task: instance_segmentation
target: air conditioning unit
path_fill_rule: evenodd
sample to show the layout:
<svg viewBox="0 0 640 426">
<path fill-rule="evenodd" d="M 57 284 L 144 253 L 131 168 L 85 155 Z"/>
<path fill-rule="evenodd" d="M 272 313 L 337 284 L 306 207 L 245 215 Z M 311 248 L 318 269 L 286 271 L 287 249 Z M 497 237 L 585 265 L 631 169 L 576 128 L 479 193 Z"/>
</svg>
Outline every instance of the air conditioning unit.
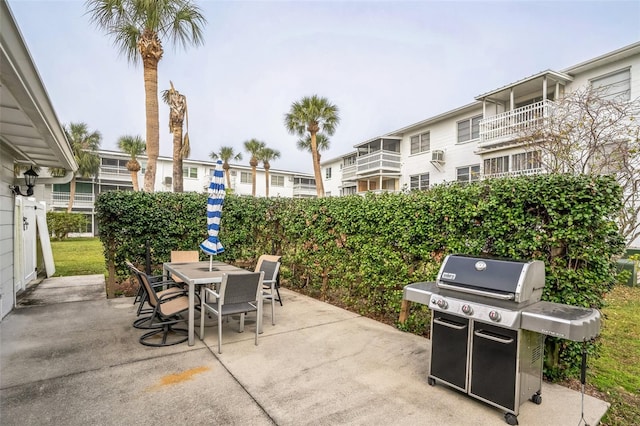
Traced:
<svg viewBox="0 0 640 426">
<path fill-rule="evenodd" d="M 172 185 L 172 177 L 168 176 L 166 177 L 164 177 L 164 185 L 166 185 L 168 186 Z"/>
<path fill-rule="evenodd" d="M 230 171 L 230 175 L 232 176 L 236 176 L 237 172 L 235 171 Z"/>
<path fill-rule="evenodd" d="M 442 164 L 444 163 L 444 151 L 442 150 L 433 150 L 432 153 L 432 157 L 431 161 L 434 162 L 436 162 Z"/>
</svg>

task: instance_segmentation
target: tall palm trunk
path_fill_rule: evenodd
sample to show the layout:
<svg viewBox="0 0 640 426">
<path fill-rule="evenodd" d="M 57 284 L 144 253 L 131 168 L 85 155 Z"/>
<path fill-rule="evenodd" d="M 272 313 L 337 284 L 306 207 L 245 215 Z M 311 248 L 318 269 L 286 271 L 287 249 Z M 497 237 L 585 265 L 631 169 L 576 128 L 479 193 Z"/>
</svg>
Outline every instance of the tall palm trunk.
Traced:
<svg viewBox="0 0 640 426">
<path fill-rule="evenodd" d="M 137 192 L 138 191 L 139 191 L 138 172 L 140 170 L 135 170 L 137 171 L 131 171 L 131 175 L 133 187 L 133 190 Z"/>
<path fill-rule="evenodd" d="M 229 170 L 230 172 L 230 167 L 229 163 L 225 160 L 225 161 L 223 164 L 223 171 L 224 169 L 227 185 L 227 189 L 229 189 L 231 188 L 230 177 Z"/>
<path fill-rule="evenodd" d="M 183 134 L 182 123 L 175 126 L 173 130 L 173 192 L 183 192 L 183 171 L 182 146 Z"/>
<path fill-rule="evenodd" d="M 257 171 L 256 169 L 258 164 L 258 160 L 255 157 L 250 160 L 250 165 L 252 169 L 252 196 L 255 197 L 256 195 L 256 179 Z"/>
<path fill-rule="evenodd" d="M 144 188 L 146 192 L 154 192 L 157 165 L 157 161 L 159 154 L 159 110 L 157 74 L 158 63 L 162 57 L 163 51 L 160 41 L 156 33 L 145 30 L 138 43 L 138 48 L 142 57 L 144 72 L 146 119 L 146 152 L 148 158 L 144 181 Z"/>
<path fill-rule="evenodd" d="M 269 175 L 270 165 L 267 161 L 264 165 L 265 172 L 266 186 L 266 196 L 268 199 L 269 195 Z"/>
<path fill-rule="evenodd" d="M 316 137 L 316 131 L 311 131 L 311 149 L 315 180 L 316 181 L 317 197 L 320 198 L 324 196 L 324 189 L 321 172 L 320 163 L 319 153 L 317 148 Z"/>
<path fill-rule="evenodd" d="M 68 201 L 67 213 L 71 213 L 72 211 L 73 206 L 75 197 L 76 189 L 76 179 L 75 174 L 70 182 L 69 203 Z"/>
</svg>

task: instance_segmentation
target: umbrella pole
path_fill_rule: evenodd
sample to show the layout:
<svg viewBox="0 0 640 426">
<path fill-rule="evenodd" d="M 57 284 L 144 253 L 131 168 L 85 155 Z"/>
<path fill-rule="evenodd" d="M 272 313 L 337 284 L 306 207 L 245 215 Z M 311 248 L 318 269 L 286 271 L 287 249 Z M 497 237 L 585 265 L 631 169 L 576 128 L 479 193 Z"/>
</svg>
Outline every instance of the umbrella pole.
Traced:
<svg viewBox="0 0 640 426">
<path fill-rule="evenodd" d="M 209 270 L 211 273 L 212 269 L 212 257 L 214 256 L 210 255 L 210 261 Z"/>
</svg>

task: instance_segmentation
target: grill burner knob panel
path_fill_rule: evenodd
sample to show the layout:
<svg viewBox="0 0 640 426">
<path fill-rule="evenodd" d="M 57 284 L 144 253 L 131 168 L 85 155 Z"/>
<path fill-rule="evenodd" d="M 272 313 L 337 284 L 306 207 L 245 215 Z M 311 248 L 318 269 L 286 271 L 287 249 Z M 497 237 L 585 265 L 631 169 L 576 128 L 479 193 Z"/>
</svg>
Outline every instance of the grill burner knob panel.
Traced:
<svg viewBox="0 0 640 426">
<path fill-rule="evenodd" d="M 489 319 L 495 322 L 500 322 L 501 318 L 500 312 L 493 310 L 489 312 Z"/>
<path fill-rule="evenodd" d="M 473 314 L 473 308 L 468 304 L 464 304 L 461 309 L 464 314 L 469 315 Z"/>
</svg>

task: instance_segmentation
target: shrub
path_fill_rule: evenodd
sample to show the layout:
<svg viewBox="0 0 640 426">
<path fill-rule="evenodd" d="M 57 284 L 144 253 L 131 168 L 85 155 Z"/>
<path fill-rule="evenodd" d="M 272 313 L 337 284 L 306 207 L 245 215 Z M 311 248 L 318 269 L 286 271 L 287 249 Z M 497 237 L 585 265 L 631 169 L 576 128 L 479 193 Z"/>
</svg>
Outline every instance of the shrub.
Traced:
<svg viewBox="0 0 640 426">
<path fill-rule="evenodd" d="M 87 223 L 87 219 L 85 215 L 76 213 L 58 212 L 47 212 L 47 224 L 49 231 L 54 238 L 61 240 L 67 238 L 69 233 L 78 232 L 82 232 L 86 229 Z"/>
</svg>

